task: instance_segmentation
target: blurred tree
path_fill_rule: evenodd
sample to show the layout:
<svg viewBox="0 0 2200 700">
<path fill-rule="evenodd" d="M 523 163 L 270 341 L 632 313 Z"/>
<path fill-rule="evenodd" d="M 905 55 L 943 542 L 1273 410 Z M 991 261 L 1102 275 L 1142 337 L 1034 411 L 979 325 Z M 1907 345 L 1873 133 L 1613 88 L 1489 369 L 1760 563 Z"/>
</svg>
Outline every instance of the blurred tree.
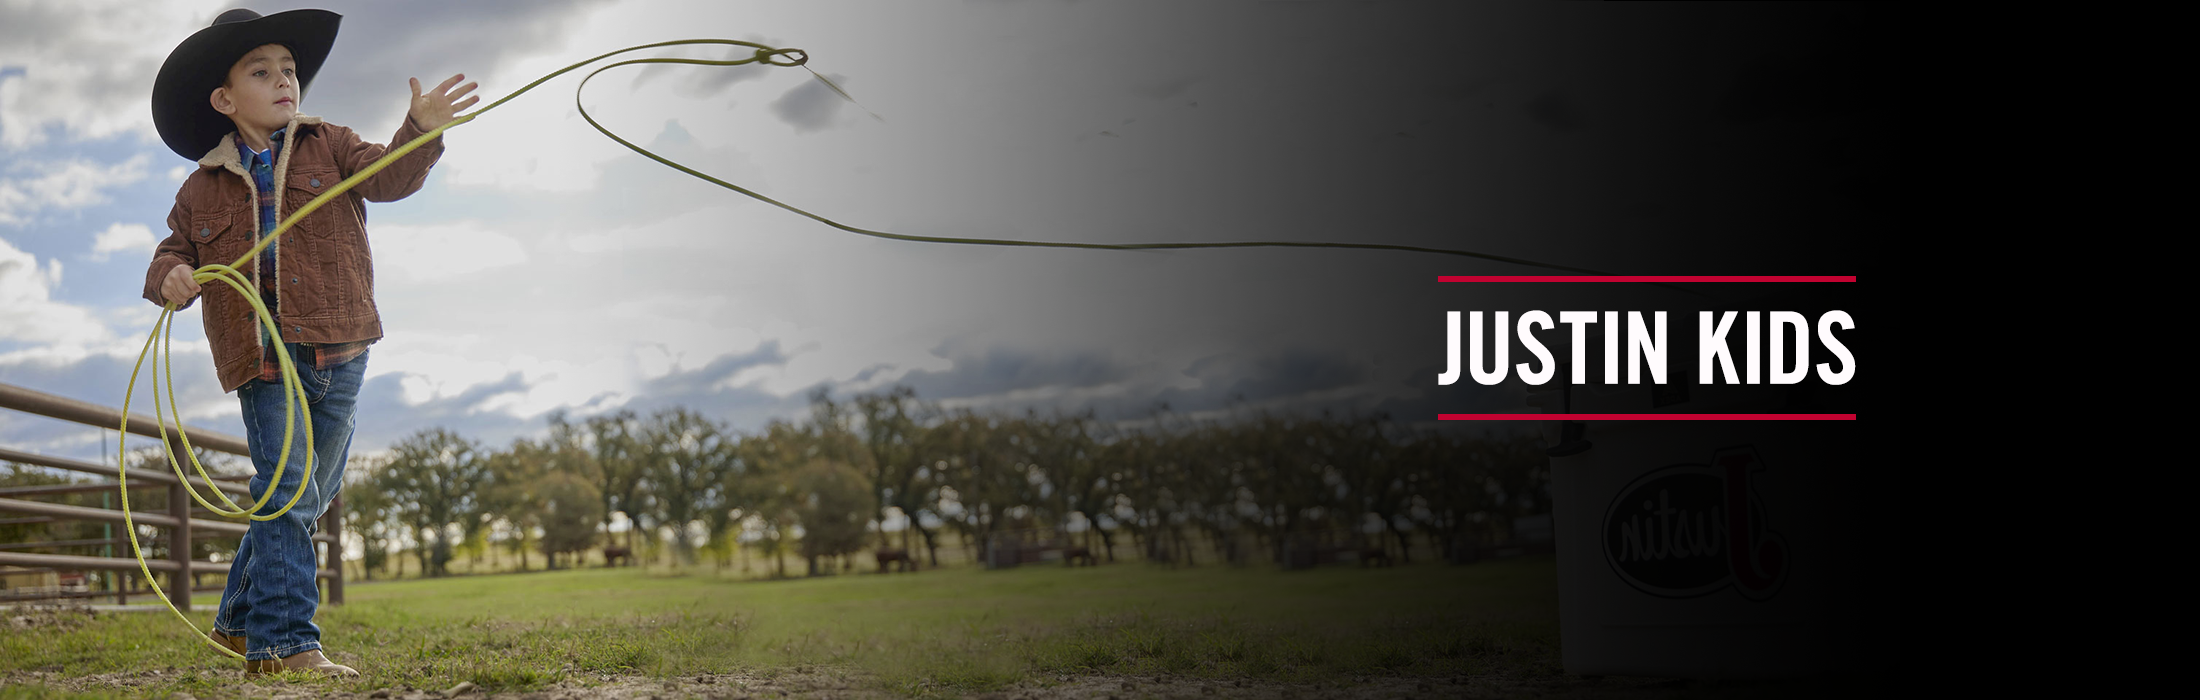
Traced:
<svg viewBox="0 0 2200 700">
<path fill-rule="evenodd" d="M 946 482 L 951 485 L 961 515 L 949 521 L 966 544 L 976 548 L 971 555 L 975 560 L 986 556 L 984 549 L 1002 524 L 1005 513 L 1019 503 L 1022 474 L 1016 468 L 1015 435 L 1001 427 L 1007 422 L 963 408 L 948 413 L 942 425 L 943 433 L 933 443 L 945 457 Z"/>
<path fill-rule="evenodd" d="M 591 417 L 586 420 L 586 438 L 593 474 L 602 506 L 602 524 L 608 545 L 612 526 L 611 513 L 621 513 L 627 517 L 629 526 L 626 546 L 631 549 L 635 546 L 634 536 L 640 525 L 637 518 L 646 487 L 645 471 L 638 444 L 639 422 L 633 412 L 624 410 Z"/>
<path fill-rule="evenodd" d="M 911 523 L 898 546 L 905 551 L 911 548 L 909 537 L 916 528 L 914 515 L 919 507 L 914 493 L 917 475 L 924 467 L 919 455 L 922 427 L 917 423 L 914 390 L 904 386 L 895 386 L 887 391 L 857 396 L 854 400 L 854 411 L 860 418 L 859 438 L 869 466 L 871 490 L 875 500 L 872 517 L 882 523 L 877 534 L 880 547 L 893 547 L 883 526 L 889 507 L 898 507 Z"/>
<path fill-rule="evenodd" d="M 1411 562 L 1410 545 L 1398 524 L 1412 495 L 1409 489 L 1411 467 L 1400 463 L 1395 441 L 1383 432 L 1386 419 L 1380 414 L 1324 420 L 1326 431 L 1335 447 L 1332 459 L 1346 478 L 1348 512 L 1371 515 L 1382 522 L 1383 528 L 1366 545 L 1383 548 L 1383 534 L 1395 535 L 1402 561 Z M 1357 518 L 1352 521 L 1355 531 L 1366 518 Z"/>
<path fill-rule="evenodd" d="M 401 527 L 395 518 L 401 509 L 378 481 L 387 460 L 369 456 L 355 456 L 348 459 L 342 496 L 344 511 L 343 526 L 362 547 L 362 578 L 372 581 L 373 571 L 391 566 L 390 541 Z"/>
<path fill-rule="evenodd" d="M 697 505 L 712 549 L 722 558 L 732 557 L 740 548 L 744 522 L 766 508 L 779 493 L 774 483 L 780 476 L 769 469 L 767 444 L 769 436 L 747 436 L 729 433 L 720 440 L 722 466 L 716 473 L 717 482 L 713 491 L 715 497 Z"/>
<path fill-rule="evenodd" d="M 520 558 L 519 571 L 529 570 L 528 554 L 537 545 L 535 532 L 540 528 L 545 506 L 543 489 L 554 460 L 554 446 L 550 443 L 539 443 L 521 438 L 515 440 L 509 449 L 488 455 L 486 461 L 491 484 L 483 494 L 483 506 L 492 519 L 503 522 L 507 529 L 504 545 Z"/>
<path fill-rule="evenodd" d="M 1118 531 L 1125 531 L 1118 510 L 1126 497 L 1123 490 L 1126 472 L 1135 473 L 1146 436 L 1114 426 L 1095 427 L 1098 433 L 1089 459 L 1083 461 L 1087 471 L 1074 477 L 1075 481 L 1070 488 L 1069 507 L 1071 511 L 1079 513 L 1090 523 L 1091 533 L 1099 537 L 1104 555 L 1109 562 L 1115 562 L 1115 537 Z"/>
<path fill-rule="evenodd" d="M 808 576 L 819 575 L 818 561 L 821 557 L 840 556 L 862 550 L 866 537 L 867 507 L 872 501 L 865 492 L 864 475 L 843 463 L 816 458 L 792 474 L 792 509 L 803 530 L 799 547 L 808 564 Z"/>
<path fill-rule="evenodd" d="M 553 470 L 543 475 L 537 492 L 542 508 L 537 520 L 542 530 L 539 546 L 555 568 L 557 555 L 566 555 L 571 565 L 578 566 L 582 555 L 594 546 L 602 505 L 596 485 L 582 475 L 562 470 Z"/>
<path fill-rule="evenodd" d="M 401 514 L 411 531 L 424 540 L 419 550 L 424 576 L 445 576 L 453 547 L 451 528 L 457 528 L 461 540 L 481 527 L 487 516 L 480 495 L 489 482 L 489 471 L 477 445 L 443 428 L 428 428 L 396 443 L 378 481 L 401 506 Z"/>
<path fill-rule="evenodd" d="M 774 557 L 777 577 L 785 577 L 785 556 L 796 542 L 794 531 L 801 523 L 798 506 L 802 498 L 796 492 L 792 476 L 804 466 L 818 459 L 821 439 L 817 425 L 775 421 L 768 425 L 762 435 L 749 437 L 741 442 L 744 460 L 756 476 L 736 483 L 738 492 L 747 503 L 759 537 L 754 544 L 766 555 Z"/>
<path fill-rule="evenodd" d="M 642 474 L 651 484 L 650 492 L 656 494 L 654 520 L 671 528 L 680 564 L 696 564 L 690 525 L 697 522 L 700 510 L 703 514 L 721 505 L 725 477 L 735 471 L 738 462 L 737 439 L 716 422 L 688 409 L 676 407 L 653 414 L 640 433 L 638 457 L 643 466 Z"/>
</svg>

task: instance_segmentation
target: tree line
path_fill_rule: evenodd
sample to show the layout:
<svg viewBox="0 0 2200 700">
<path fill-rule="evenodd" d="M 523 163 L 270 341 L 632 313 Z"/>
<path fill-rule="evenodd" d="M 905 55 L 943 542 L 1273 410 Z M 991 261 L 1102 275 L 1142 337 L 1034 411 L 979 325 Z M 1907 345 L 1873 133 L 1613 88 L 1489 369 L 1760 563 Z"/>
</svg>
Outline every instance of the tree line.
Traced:
<svg viewBox="0 0 2200 700">
<path fill-rule="evenodd" d="M 898 387 L 841 399 L 814 392 L 807 415 L 740 432 L 695 410 L 673 407 L 646 415 L 621 410 L 578 419 L 562 412 L 550 414 L 546 433 L 496 448 L 439 427 L 413 433 L 380 455 L 352 457 L 343 494 L 345 531 L 361 545 L 369 578 L 409 556 L 425 576 L 445 575 L 453 559 L 501 547 L 527 568 L 576 566 L 591 549 L 614 547 L 689 564 L 751 552 L 767 557 L 782 576 L 791 555 L 817 574 L 823 562 L 878 547 L 938 566 L 942 547 L 966 546 L 975 560 L 989 541 L 1070 543 L 1108 561 L 1126 555 L 1185 562 L 1202 551 L 1239 560 L 1282 559 L 1293 544 L 1381 546 L 1405 556 L 1415 549 L 1440 552 L 1507 539 L 1513 518 L 1548 512 L 1547 461 L 1533 436 L 1469 436 L 1453 431 L 1407 429 L 1377 414 L 1305 416 L 1250 410 L 1200 418 L 1159 407 L 1141 421 L 1105 421 L 1086 413 L 1005 413 L 946 407 Z M 121 534 L 94 522 L 0 522 L 0 542 L 79 542 Z M 11 464 L 0 486 L 73 483 L 73 479 Z M 194 556 L 225 556 L 235 549 L 234 537 L 194 541 Z M 109 494 L 76 493 L 40 499 L 100 508 Z M 142 468 L 167 470 L 157 447 L 126 460 Z M 229 471 L 250 468 L 244 459 L 201 452 L 201 458 Z M 134 503 L 159 503 L 165 494 L 157 488 L 133 494 Z M 148 555 L 164 556 L 164 541 L 148 539 Z M 74 546 L 57 552 L 97 554 Z"/>
<path fill-rule="evenodd" d="M 1011 539 L 1078 543 L 1108 561 L 1133 551 L 1149 558 L 1187 559 L 1200 549 L 1281 560 L 1292 543 L 1350 543 L 1408 554 L 1415 538 L 1433 552 L 1503 539 L 1513 518 L 1548 511 L 1546 460 L 1533 436 L 1495 437 L 1403 428 L 1378 414 L 1310 417 L 1255 411 L 1199 419 L 1162 408 L 1134 424 L 1099 420 L 1091 414 L 989 413 L 922 400 L 909 388 L 898 387 L 838 400 L 821 391 L 811 395 L 809 415 L 744 433 L 685 407 L 645 415 L 624 410 L 576 419 L 561 411 L 548 417 L 548 434 L 493 449 L 439 427 L 414 433 L 377 458 L 353 460 L 345 489 L 345 528 L 362 541 L 369 575 L 408 551 L 426 576 L 444 575 L 457 552 L 507 547 L 527 569 L 536 553 L 547 567 L 572 566 L 596 546 L 655 551 L 691 566 L 707 555 L 723 561 L 743 546 L 774 560 L 782 576 L 791 554 L 816 574 L 822 561 L 873 548 L 898 549 L 937 564 L 946 533 L 970 547 Z"/>
</svg>

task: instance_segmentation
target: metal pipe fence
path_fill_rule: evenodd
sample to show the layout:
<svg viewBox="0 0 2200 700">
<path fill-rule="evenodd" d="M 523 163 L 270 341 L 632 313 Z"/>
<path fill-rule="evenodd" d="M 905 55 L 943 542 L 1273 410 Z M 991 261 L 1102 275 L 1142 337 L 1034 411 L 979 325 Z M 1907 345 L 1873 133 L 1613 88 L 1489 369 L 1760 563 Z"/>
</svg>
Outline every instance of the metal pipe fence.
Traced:
<svg viewBox="0 0 2200 700">
<path fill-rule="evenodd" d="M 117 467 L 22 451 L 0 445 L 0 461 L 121 479 L 126 474 L 135 494 L 141 489 L 165 489 L 164 511 L 133 511 L 131 517 L 139 527 L 149 526 L 167 531 L 157 541 L 166 546 L 166 559 L 145 561 L 147 569 L 169 573 L 166 589 L 172 592 L 222 590 L 219 586 L 194 586 L 193 574 L 227 574 L 230 564 L 192 559 L 190 541 L 241 536 L 249 525 L 210 518 L 211 514 L 194 508 L 185 486 L 170 472 Z M 95 571 L 138 572 L 138 561 L 128 553 L 126 537 L 103 538 L 37 542 L 0 542 L 0 577 L 23 574 Z M 121 510 L 31 500 L 35 498 L 117 490 L 119 480 L 88 483 L 0 487 L 0 512 L 16 517 L 0 517 L 0 525 L 28 525 L 75 521 L 123 523 Z M 122 422 L 123 413 L 116 409 L 0 383 L 0 408 L 111 430 Z M 314 540 L 323 545 L 323 567 L 316 573 L 324 585 L 323 598 L 330 604 L 344 603 L 344 588 L 341 563 L 342 499 L 338 496 L 321 519 Z M 129 596 L 149 594 L 118 584 L 113 591 L 42 591 L 26 594 L 0 590 L 0 603 L 114 596 L 125 605 Z M 196 430 L 191 433 L 191 447 L 250 458 L 247 443 L 240 437 Z M 222 491 L 250 497 L 249 474 L 215 475 L 215 486 Z M 130 433 L 156 439 L 162 438 L 152 418 L 134 412 L 130 417 Z M 21 550 L 79 550 L 96 547 L 119 556 L 97 556 Z M 191 595 L 180 593 L 170 596 L 180 610 L 191 610 Z M 184 451 L 178 436 L 171 434 L 167 438 L 178 453 Z"/>
</svg>

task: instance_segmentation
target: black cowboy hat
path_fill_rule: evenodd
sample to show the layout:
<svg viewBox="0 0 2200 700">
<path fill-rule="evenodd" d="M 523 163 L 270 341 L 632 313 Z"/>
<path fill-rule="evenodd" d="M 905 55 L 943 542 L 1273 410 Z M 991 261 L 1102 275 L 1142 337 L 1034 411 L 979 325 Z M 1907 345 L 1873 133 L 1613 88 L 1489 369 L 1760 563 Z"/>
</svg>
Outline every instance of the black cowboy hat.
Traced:
<svg viewBox="0 0 2200 700">
<path fill-rule="evenodd" d="M 210 105 L 211 92 L 222 85 L 237 60 L 256 47 L 268 44 L 284 45 L 292 53 L 301 98 L 327 57 L 337 34 L 341 16 L 325 10 L 301 9 L 264 16 L 247 9 L 232 9 L 217 16 L 210 25 L 187 38 L 172 51 L 156 77 L 152 98 L 152 114 L 158 132 L 171 151 L 196 162 L 235 129 L 233 122 Z"/>
</svg>

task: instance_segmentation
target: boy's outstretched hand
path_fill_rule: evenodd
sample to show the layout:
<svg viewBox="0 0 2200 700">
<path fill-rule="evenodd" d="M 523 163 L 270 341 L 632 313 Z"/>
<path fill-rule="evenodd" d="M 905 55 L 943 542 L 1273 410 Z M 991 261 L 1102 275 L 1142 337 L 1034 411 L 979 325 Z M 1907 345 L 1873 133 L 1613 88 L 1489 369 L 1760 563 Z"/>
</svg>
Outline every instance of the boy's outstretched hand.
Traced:
<svg viewBox="0 0 2200 700">
<path fill-rule="evenodd" d="M 464 78 L 463 73 L 451 77 L 426 94 L 422 93 L 418 78 L 410 79 L 412 94 L 408 116 L 416 128 L 427 131 L 443 126 L 453 120 L 457 113 L 479 102 L 479 96 L 464 97 L 477 87 L 479 83 L 468 83 L 453 90 L 453 86 Z"/>
</svg>

